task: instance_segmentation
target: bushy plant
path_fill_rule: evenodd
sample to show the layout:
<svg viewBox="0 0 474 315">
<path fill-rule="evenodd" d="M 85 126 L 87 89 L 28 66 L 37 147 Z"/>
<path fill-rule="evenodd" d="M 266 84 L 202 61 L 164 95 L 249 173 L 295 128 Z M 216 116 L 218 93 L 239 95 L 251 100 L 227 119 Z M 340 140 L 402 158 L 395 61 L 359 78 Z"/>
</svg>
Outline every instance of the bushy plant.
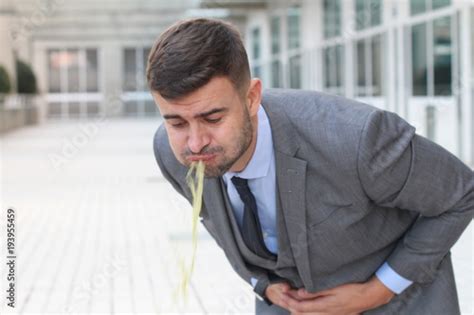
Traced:
<svg viewBox="0 0 474 315">
<path fill-rule="evenodd" d="M 21 60 L 16 60 L 17 80 L 17 89 L 18 93 L 23 94 L 33 94 L 37 93 L 37 84 L 36 77 L 30 66 Z"/>
<path fill-rule="evenodd" d="M 7 71 L 6 71 L 5 67 L 4 67 L 0 65 L 0 94 L 5 94 L 10 92 L 11 90 L 11 85 L 10 78 Z"/>
</svg>

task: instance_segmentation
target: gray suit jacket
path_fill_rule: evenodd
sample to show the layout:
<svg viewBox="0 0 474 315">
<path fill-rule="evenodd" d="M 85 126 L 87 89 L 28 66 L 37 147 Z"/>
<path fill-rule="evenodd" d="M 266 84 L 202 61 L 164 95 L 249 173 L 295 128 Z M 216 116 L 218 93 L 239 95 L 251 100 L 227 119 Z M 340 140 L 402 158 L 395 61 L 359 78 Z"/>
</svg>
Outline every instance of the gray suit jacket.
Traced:
<svg viewBox="0 0 474 315">
<path fill-rule="evenodd" d="M 312 292 L 352 282 L 365 282 L 386 260 L 397 273 L 409 279 L 415 283 L 387 305 L 366 314 L 458 314 L 459 310 L 449 251 L 472 219 L 474 211 L 474 174 L 472 170 L 443 148 L 415 133 L 415 128 L 395 114 L 344 98 L 311 91 L 270 89 L 264 92 L 262 102 L 270 121 L 275 152 L 277 192 L 280 198 L 292 250 L 299 273 L 306 289 Z M 248 283 L 251 277 L 259 278 L 259 283 L 268 283 L 266 273 L 245 263 L 230 233 L 224 210 L 223 191 L 220 186 L 220 178 L 206 178 L 205 183 L 201 221 L 222 249 L 236 272 Z M 162 173 L 178 192 L 191 201 L 191 194 L 185 182 L 186 168 L 177 162 L 170 148 L 165 128 L 161 126 L 155 134 L 154 147 L 155 156 Z"/>
</svg>

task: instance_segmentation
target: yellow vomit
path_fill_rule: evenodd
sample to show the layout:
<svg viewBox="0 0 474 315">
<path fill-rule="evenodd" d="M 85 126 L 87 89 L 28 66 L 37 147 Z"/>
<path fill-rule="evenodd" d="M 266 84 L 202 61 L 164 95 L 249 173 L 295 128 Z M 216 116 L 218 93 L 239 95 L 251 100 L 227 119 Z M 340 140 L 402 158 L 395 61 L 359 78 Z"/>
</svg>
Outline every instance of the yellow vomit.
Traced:
<svg viewBox="0 0 474 315">
<path fill-rule="evenodd" d="M 176 303 L 177 295 L 180 294 L 187 302 L 188 298 L 188 286 L 194 267 L 197 244 L 197 224 L 202 205 L 203 183 L 204 179 L 205 165 L 200 159 L 200 161 L 192 163 L 186 176 L 186 181 L 190 189 L 192 196 L 192 203 L 193 207 L 192 216 L 192 244 L 191 265 L 187 269 L 184 259 L 181 258 L 179 262 L 179 266 L 181 273 L 181 280 L 173 295 Z"/>
</svg>

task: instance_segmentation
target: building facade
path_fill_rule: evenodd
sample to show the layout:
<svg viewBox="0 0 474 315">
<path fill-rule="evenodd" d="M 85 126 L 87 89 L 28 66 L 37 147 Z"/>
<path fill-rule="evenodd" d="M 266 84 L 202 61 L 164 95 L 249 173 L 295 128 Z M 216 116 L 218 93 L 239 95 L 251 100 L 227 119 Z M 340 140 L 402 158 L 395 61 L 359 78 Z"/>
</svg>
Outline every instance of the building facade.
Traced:
<svg viewBox="0 0 474 315">
<path fill-rule="evenodd" d="M 187 12 L 198 6 L 199 1 L 193 0 L 155 1 L 148 0 L 132 1 L 103 0 L 99 1 L 86 0 L 82 1 L 50 0 L 35 1 L 29 0 L 19 0 L 15 2 L 16 20 L 12 25 L 10 32 L 15 44 L 15 51 L 19 58 L 31 63 L 36 73 L 40 91 L 44 97 L 46 105 L 46 114 L 49 119 L 85 118 L 103 115 L 141 117 L 158 115 L 158 111 L 146 86 L 145 71 L 147 57 L 155 38 L 169 25 L 178 19 L 187 17 Z"/>
<path fill-rule="evenodd" d="M 9 36 L 17 56 L 33 65 L 46 106 L 46 115 L 50 118 L 83 118 L 107 115 L 142 117 L 159 115 L 146 85 L 145 68 L 148 53 L 154 40 L 168 25 L 181 18 L 203 16 L 226 19 L 237 25 L 243 34 L 249 56 L 253 76 L 261 78 L 264 86 L 317 90 L 353 98 L 399 114 L 417 128 L 417 132 L 440 144 L 469 164 L 474 165 L 474 1 L 469 0 L 176 0 L 172 2 L 147 0 L 134 1 L 92 0 L 75 1 L 57 0 L 8 0 L 9 8 L 3 10 L 9 17 L 2 22 L 12 25 Z"/>
<path fill-rule="evenodd" d="M 467 0 L 303 0 L 295 1 L 203 1 L 210 7 L 230 8 L 245 7 L 249 2 L 261 4 L 262 8 L 252 10 L 247 17 L 244 30 L 253 76 L 262 78 L 265 87 L 279 87 L 317 90 L 353 98 L 399 114 L 417 128 L 417 132 L 440 144 L 469 164 L 474 164 L 474 47 L 474 2 Z"/>
</svg>

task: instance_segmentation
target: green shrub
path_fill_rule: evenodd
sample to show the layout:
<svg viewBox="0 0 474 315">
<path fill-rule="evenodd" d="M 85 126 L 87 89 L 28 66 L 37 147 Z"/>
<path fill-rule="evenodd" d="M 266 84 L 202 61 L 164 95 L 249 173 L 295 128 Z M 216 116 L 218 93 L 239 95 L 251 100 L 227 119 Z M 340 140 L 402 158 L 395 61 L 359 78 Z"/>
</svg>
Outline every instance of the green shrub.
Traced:
<svg viewBox="0 0 474 315">
<path fill-rule="evenodd" d="M 0 93 L 9 93 L 11 90 L 11 85 L 10 78 L 8 74 L 8 73 L 4 67 L 0 65 Z"/>
<path fill-rule="evenodd" d="M 23 94 L 33 94 L 37 93 L 37 84 L 35 75 L 30 67 L 31 66 L 20 60 L 16 60 L 17 80 L 17 87 L 18 93 Z"/>
</svg>

